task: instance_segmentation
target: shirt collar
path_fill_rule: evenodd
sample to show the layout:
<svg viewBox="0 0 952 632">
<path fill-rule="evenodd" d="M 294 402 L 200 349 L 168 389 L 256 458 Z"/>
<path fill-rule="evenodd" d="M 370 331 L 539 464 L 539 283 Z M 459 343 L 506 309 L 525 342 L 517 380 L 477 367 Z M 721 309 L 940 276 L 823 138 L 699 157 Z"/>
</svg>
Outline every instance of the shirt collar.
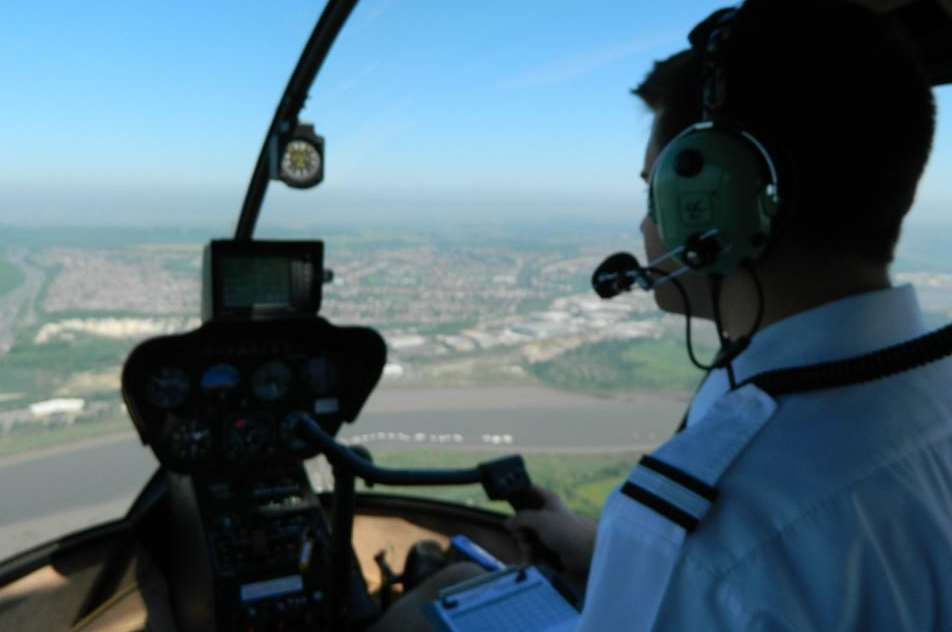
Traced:
<svg viewBox="0 0 952 632">
<path fill-rule="evenodd" d="M 914 290 L 910 284 L 854 295 L 804 311 L 772 324 L 754 336 L 749 346 L 733 363 L 737 380 L 741 381 L 763 371 L 794 367 L 839 360 L 871 352 L 909 340 L 925 333 L 926 329 Z"/>
<path fill-rule="evenodd" d="M 914 289 L 911 284 L 853 295 L 804 311 L 772 324 L 755 334 L 748 348 L 731 363 L 738 383 L 765 371 L 802 366 L 850 358 L 904 342 L 927 333 Z M 729 389 L 724 369 L 719 369 L 710 374 L 693 400 L 689 417 L 689 425 L 702 416 L 715 400 Z"/>
</svg>

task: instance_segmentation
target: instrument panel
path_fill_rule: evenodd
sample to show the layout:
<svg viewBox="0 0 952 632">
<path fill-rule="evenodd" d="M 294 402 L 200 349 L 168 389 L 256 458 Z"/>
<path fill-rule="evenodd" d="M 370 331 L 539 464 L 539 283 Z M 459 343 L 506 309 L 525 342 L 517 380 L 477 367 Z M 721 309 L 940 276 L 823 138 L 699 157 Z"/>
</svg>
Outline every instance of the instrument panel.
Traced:
<svg viewBox="0 0 952 632">
<path fill-rule="evenodd" d="M 315 456 L 316 452 L 290 431 L 295 415 L 307 415 L 319 421 L 325 430 L 335 435 L 342 423 L 354 421 L 381 376 L 387 352 L 383 340 L 373 329 L 335 326 L 321 318 L 278 321 L 209 322 L 189 333 L 152 339 L 139 345 L 127 359 L 121 378 L 125 404 L 144 444 L 151 445 L 161 463 L 173 471 L 184 473 L 245 469 L 268 463 L 291 462 Z"/>
</svg>

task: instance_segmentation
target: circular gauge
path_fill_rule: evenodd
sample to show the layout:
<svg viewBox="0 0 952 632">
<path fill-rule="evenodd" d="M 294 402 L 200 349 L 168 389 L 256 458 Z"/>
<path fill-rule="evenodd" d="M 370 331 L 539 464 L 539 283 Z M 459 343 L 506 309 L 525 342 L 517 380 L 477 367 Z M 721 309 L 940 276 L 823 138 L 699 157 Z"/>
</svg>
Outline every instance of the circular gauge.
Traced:
<svg viewBox="0 0 952 632">
<path fill-rule="evenodd" d="M 272 430 L 269 421 L 266 417 L 254 415 L 239 415 L 232 418 L 226 428 L 225 455 L 229 460 L 238 461 L 251 460 L 265 455 L 272 450 Z"/>
<path fill-rule="evenodd" d="M 223 396 L 237 388 L 240 382 L 240 374 L 237 368 L 230 364 L 223 363 L 211 366 L 203 373 L 200 384 L 202 391 L 210 395 L 214 395 Z"/>
<path fill-rule="evenodd" d="M 159 408 L 166 409 L 174 409 L 184 403 L 189 393 L 190 387 L 188 377 L 184 371 L 178 368 L 170 367 L 162 367 L 148 377 L 146 384 L 146 396 L 149 403 Z"/>
<path fill-rule="evenodd" d="M 263 365 L 256 370 L 252 378 L 252 385 L 255 396 L 264 401 L 275 401 L 284 397 L 288 392 L 292 378 L 291 370 L 284 364 L 278 361 L 272 361 Z"/>
<path fill-rule="evenodd" d="M 297 419 L 301 416 L 307 417 L 307 413 L 300 411 L 295 411 L 286 416 L 281 422 L 279 429 L 279 437 L 282 444 L 288 450 L 295 453 L 307 452 L 310 448 L 310 445 L 302 439 L 297 436 L 294 429 L 296 424 Z"/>
<path fill-rule="evenodd" d="M 304 139 L 298 138 L 292 140 L 287 144 L 286 149 L 281 161 L 281 178 L 290 185 L 302 187 L 309 186 L 318 180 L 321 172 L 321 155 L 318 147 Z"/>
<path fill-rule="evenodd" d="M 179 423 L 170 431 L 168 439 L 168 446 L 169 452 L 173 458 L 182 463 L 198 463 L 210 454 L 212 442 L 211 432 L 207 425 L 198 420 L 190 419 Z"/>
<path fill-rule="evenodd" d="M 314 394 L 320 396 L 332 394 L 336 387 L 336 375 L 334 367 L 327 357 L 321 356 L 310 358 L 305 367 L 305 379 Z"/>
</svg>

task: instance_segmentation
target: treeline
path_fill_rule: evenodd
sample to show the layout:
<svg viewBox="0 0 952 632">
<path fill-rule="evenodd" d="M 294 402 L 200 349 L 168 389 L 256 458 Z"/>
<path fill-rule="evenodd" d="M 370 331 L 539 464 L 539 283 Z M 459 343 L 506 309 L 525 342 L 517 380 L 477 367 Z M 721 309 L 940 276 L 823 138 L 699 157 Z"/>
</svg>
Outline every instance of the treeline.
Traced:
<svg viewBox="0 0 952 632">
<path fill-rule="evenodd" d="M 544 384 L 559 389 L 598 395 L 621 395 L 639 390 L 684 392 L 694 390 L 704 375 L 689 362 L 683 342 L 667 339 L 635 339 L 631 340 L 608 340 L 584 345 L 568 351 L 550 360 L 527 365 L 526 369 Z M 708 349 L 697 349 L 698 354 L 710 354 Z"/>
</svg>

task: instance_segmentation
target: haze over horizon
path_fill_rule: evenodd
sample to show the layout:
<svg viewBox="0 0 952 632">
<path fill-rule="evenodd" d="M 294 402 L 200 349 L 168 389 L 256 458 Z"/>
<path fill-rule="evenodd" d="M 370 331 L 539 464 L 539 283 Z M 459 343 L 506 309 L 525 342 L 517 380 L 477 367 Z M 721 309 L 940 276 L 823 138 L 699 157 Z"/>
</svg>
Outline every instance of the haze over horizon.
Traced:
<svg viewBox="0 0 952 632">
<path fill-rule="evenodd" d="M 327 179 L 318 189 L 300 193 L 273 182 L 262 215 L 263 226 L 355 225 L 584 222 L 638 224 L 645 210 L 645 187 L 638 176 L 651 115 L 628 93 L 655 61 L 684 47 L 688 28 L 722 3 L 711 0 L 672 0 L 663 11 L 620 1 L 603 3 L 599 12 L 569 0 L 513 4 L 499 0 L 474 6 L 363 0 L 345 27 L 315 84 L 303 115 L 327 140 Z M 0 162 L 0 223 L 23 225 L 217 226 L 230 233 L 274 107 L 321 8 L 303 0 L 282 3 L 280 12 L 267 5 L 176 2 L 151 6 L 79 6 L 59 0 L 39 6 L 24 1 L 8 8 L 0 32 L 0 73 L 14 89 L 5 95 Z M 952 171 L 952 87 L 935 90 L 940 112 L 933 156 L 909 221 L 916 224 L 952 223 L 952 182 L 941 175 Z"/>
</svg>

